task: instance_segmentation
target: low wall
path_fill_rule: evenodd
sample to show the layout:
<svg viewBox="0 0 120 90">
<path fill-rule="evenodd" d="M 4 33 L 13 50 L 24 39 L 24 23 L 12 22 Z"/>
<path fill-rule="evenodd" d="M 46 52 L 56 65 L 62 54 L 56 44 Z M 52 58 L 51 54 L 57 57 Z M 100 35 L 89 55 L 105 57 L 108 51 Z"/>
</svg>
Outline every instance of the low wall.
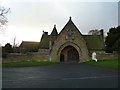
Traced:
<svg viewBox="0 0 120 90">
<path fill-rule="evenodd" d="M 48 61 L 49 59 L 49 55 L 47 54 L 34 53 L 32 54 L 9 54 L 6 58 L 2 58 L 2 62 L 10 62 L 23 61 Z M 106 53 L 97 53 L 96 58 L 99 60 L 118 60 L 119 59 L 120 61 L 120 54 L 114 53 L 108 53 L 110 54 Z"/>
<path fill-rule="evenodd" d="M 101 54 L 97 53 L 96 58 L 99 60 L 118 60 L 119 59 L 120 61 L 120 54 L 116 53 L 99 53 Z"/>
<path fill-rule="evenodd" d="M 48 60 L 49 56 L 48 54 L 9 54 L 6 58 L 2 58 L 2 62 L 11 62 L 24 61 L 48 61 L 49 59 Z"/>
</svg>

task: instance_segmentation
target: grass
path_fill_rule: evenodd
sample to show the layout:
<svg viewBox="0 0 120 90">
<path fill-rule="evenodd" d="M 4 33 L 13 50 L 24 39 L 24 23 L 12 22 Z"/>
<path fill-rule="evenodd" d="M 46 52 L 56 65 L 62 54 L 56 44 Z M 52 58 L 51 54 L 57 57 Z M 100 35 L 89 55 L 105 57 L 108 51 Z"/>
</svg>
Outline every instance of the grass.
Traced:
<svg viewBox="0 0 120 90">
<path fill-rule="evenodd" d="M 39 66 L 44 66 L 54 64 L 56 62 L 44 61 L 39 62 L 35 61 L 23 61 L 19 62 L 12 62 L 2 63 L 2 67 L 26 67 Z"/>
<path fill-rule="evenodd" d="M 116 69 L 120 69 L 120 67 L 118 63 L 120 62 L 120 60 L 98 60 L 98 62 L 92 61 L 85 62 L 85 64 L 97 66 L 107 68 L 114 69 L 118 70 Z"/>
<path fill-rule="evenodd" d="M 2 67 L 26 67 L 39 66 L 44 66 L 48 65 L 55 64 L 55 62 L 45 61 L 38 62 L 36 61 L 22 61 L 20 62 L 12 62 L 2 63 Z M 98 60 L 98 62 L 92 61 L 84 62 L 84 64 L 86 64 L 100 67 L 108 68 L 113 69 L 117 69 L 115 70 L 120 69 L 120 67 L 118 67 L 119 64 L 118 63 L 120 60 Z"/>
</svg>

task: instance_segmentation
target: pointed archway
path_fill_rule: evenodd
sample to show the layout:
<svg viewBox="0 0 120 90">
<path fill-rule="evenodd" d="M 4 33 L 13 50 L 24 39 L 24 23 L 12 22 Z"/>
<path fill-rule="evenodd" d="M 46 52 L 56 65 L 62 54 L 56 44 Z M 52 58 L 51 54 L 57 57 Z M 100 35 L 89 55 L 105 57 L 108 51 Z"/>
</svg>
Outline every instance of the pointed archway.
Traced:
<svg viewBox="0 0 120 90">
<path fill-rule="evenodd" d="M 72 46 L 68 46 L 66 47 L 61 51 L 60 56 L 60 62 L 79 62 L 79 54 L 77 50 Z"/>
</svg>

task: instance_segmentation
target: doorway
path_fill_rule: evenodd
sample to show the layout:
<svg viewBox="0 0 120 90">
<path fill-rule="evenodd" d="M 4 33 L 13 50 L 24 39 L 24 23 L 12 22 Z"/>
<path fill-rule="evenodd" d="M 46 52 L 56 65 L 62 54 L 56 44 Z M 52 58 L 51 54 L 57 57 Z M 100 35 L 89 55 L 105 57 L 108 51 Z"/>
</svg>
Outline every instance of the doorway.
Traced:
<svg viewBox="0 0 120 90">
<path fill-rule="evenodd" d="M 77 50 L 72 46 L 68 46 L 66 47 L 61 51 L 60 58 L 60 62 L 79 62 L 79 54 Z"/>
</svg>

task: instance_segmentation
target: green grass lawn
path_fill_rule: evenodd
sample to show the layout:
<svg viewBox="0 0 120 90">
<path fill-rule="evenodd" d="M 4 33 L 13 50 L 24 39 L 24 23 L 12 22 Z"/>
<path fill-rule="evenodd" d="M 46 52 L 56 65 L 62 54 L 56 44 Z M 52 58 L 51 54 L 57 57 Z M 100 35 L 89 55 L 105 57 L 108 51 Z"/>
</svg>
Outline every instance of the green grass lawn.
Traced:
<svg viewBox="0 0 120 90">
<path fill-rule="evenodd" d="M 12 62 L 2 63 L 2 67 L 25 67 L 38 66 L 44 66 L 54 64 L 54 62 L 46 61 L 36 62 L 38 61 L 23 61 L 19 62 Z"/>
<path fill-rule="evenodd" d="M 38 66 L 44 66 L 48 65 L 55 64 L 55 62 L 45 61 L 38 62 L 36 61 L 22 61 L 20 62 L 12 62 L 2 63 L 2 67 L 25 67 Z M 120 67 L 118 68 L 118 64 L 119 66 L 118 61 L 120 61 L 120 60 L 98 60 L 98 62 L 92 61 L 84 62 L 84 64 L 92 65 L 100 67 L 108 68 L 112 69 L 120 69 Z"/>
<path fill-rule="evenodd" d="M 120 67 L 118 63 L 120 62 L 120 60 L 98 60 L 98 62 L 92 61 L 85 62 L 85 64 L 97 66 L 106 68 L 115 69 L 120 69 Z"/>
</svg>

